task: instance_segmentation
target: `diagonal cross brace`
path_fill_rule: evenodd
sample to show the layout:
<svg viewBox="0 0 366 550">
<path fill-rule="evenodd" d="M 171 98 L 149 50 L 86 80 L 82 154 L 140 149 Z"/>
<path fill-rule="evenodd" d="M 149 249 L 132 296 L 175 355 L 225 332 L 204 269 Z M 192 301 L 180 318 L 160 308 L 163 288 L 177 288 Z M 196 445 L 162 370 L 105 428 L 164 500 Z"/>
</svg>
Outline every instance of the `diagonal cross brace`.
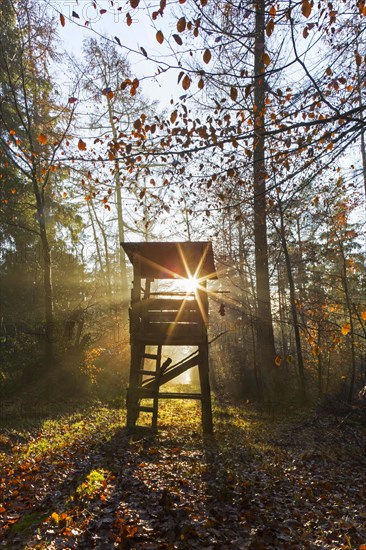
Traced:
<svg viewBox="0 0 366 550">
<path fill-rule="evenodd" d="M 194 356 L 184 361 L 172 366 L 166 370 L 162 372 L 159 381 L 159 386 L 160 386 L 172 380 L 189 369 L 199 364 L 199 356 L 198 351 Z M 143 385 L 143 389 L 153 389 L 156 383 L 155 379 L 149 379 Z"/>
</svg>

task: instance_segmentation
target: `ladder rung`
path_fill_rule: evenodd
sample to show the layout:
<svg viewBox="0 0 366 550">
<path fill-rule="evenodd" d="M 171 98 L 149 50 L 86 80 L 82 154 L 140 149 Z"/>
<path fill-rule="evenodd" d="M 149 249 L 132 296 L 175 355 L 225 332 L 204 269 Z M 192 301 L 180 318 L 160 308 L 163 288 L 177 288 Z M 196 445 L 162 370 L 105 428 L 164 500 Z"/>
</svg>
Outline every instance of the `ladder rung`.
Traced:
<svg viewBox="0 0 366 550">
<path fill-rule="evenodd" d="M 139 372 L 140 374 L 156 376 L 157 372 L 157 371 L 148 370 L 142 369 L 140 369 Z"/>
<path fill-rule="evenodd" d="M 196 399 L 201 400 L 202 398 L 202 394 L 198 393 L 182 393 L 176 392 L 178 393 L 166 392 L 160 392 L 157 396 L 161 399 Z"/>
<path fill-rule="evenodd" d="M 154 407 L 143 406 L 139 406 L 138 409 L 141 412 L 147 412 L 152 413 L 156 411 L 156 408 Z"/>
<path fill-rule="evenodd" d="M 148 359 L 158 360 L 157 359 L 161 358 L 161 356 L 156 354 L 152 354 L 144 353 L 140 356 L 143 358 Z"/>
</svg>

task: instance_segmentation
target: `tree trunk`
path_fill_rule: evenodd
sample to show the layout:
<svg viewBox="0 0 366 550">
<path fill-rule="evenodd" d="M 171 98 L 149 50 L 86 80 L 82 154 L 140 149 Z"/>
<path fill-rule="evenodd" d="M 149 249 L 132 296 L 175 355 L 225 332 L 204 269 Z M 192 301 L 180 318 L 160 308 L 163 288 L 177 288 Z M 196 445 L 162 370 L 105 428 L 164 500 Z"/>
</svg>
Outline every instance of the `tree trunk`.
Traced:
<svg viewBox="0 0 366 550">
<path fill-rule="evenodd" d="M 108 243 L 106 235 L 104 228 L 97 215 L 94 204 L 91 199 L 90 203 L 97 224 L 101 232 L 102 237 L 104 246 L 105 256 L 106 277 L 107 285 L 107 290 L 109 302 L 111 302 L 112 296 L 112 292 L 111 271 L 109 253 L 108 247 Z"/>
<path fill-rule="evenodd" d="M 91 223 L 92 230 L 96 249 L 97 256 L 97 260 L 99 265 L 99 270 L 103 277 L 104 283 L 107 284 L 106 277 L 105 279 L 103 268 L 103 264 L 101 252 L 97 234 L 94 221 L 93 214 L 89 201 L 88 203 L 88 211 Z"/>
<path fill-rule="evenodd" d="M 54 367 L 54 337 L 55 339 L 54 322 L 53 295 L 52 280 L 52 275 L 51 252 L 48 238 L 45 213 L 45 208 L 44 191 L 39 189 L 36 176 L 33 176 L 32 181 L 34 194 L 36 199 L 37 217 L 40 230 L 40 235 L 43 264 L 43 277 L 44 299 L 45 327 L 45 360 L 48 368 Z"/>
<path fill-rule="evenodd" d="M 254 106 L 253 110 L 254 128 L 254 149 L 253 154 L 254 168 L 253 172 L 254 186 L 254 228 L 255 250 L 256 287 L 257 297 L 257 312 L 258 316 L 256 326 L 260 366 L 264 373 L 263 380 L 267 400 L 273 398 L 273 385 L 275 350 L 271 305 L 268 259 L 267 227 L 266 212 L 266 179 L 265 156 L 265 131 L 264 127 L 265 117 L 265 67 L 263 61 L 265 38 L 265 0 L 259 0 L 255 5 L 255 33 L 254 56 Z"/>
<path fill-rule="evenodd" d="M 124 250 L 121 246 L 121 242 L 124 242 L 125 238 L 123 212 L 120 171 L 120 161 L 116 152 L 114 163 L 114 176 L 116 195 L 117 214 L 118 226 L 118 252 L 121 281 L 122 294 L 126 297 L 128 286 L 127 279 L 126 258 Z M 114 121 L 111 100 L 107 97 L 108 105 L 108 111 L 109 121 L 112 131 L 113 141 L 116 146 L 118 145 L 118 133 Z"/>
<path fill-rule="evenodd" d="M 286 268 L 290 294 L 290 302 L 295 338 L 297 357 L 300 386 L 300 392 L 302 400 L 306 398 L 306 391 L 305 372 L 301 341 L 298 315 L 296 303 L 296 297 L 294 280 L 292 270 L 291 261 L 287 245 L 287 240 L 286 240 L 282 206 L 279 199 L 280 225 L 280 235 L 283 252 L 284 252 Z"/>
<path fill-rule="evenodd" d="M 348 395 L 348 402 L 351 403 L 353 398 L 354 389 L 356 376 L 356 356 L 355 352 L 354 329 L 353 316 L 352 307 L 348 282 L 347 271 L 347 261 L 345 255 L 343 243 L 340 237 L 338 241 L 341 254 L 342 258 L 342 280 L 348 314 L 349 318 L 350 330 L 349 334 L 350 338 L 351 362 L 351 372 L 349 388 Z"/>
</svg>

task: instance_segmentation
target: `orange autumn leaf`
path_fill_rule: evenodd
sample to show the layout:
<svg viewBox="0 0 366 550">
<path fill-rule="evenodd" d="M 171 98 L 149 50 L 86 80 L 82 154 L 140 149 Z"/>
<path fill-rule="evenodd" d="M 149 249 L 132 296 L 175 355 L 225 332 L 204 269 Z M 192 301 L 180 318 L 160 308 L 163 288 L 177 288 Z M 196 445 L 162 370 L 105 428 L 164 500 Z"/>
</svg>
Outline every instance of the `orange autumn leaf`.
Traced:
<svg viewBox="0 0 366 550">
<path fill-rule="evenodd" d="M 351 330 L 350 323 L 346 323 L 341 327 L 341 331 L 343 335 L 347 335 Z"/>
<path fill-rule="evenodd" d="M 162 44 L 164 41 L 164 36 L 161 30 L 157 31 L 156 36 L 156 40 L 160 43 L 158 44 Z"/>
<path fill-rule="evenodd" d="M 312 10 L 312 6 L 309 0 L 303 0 L 302 3 L 302 13 L 307 19 L 310 15 Z"/>
<path fill-rule="evenodd" d="M 79 139 L 78 144 L 78 149 L 82 151 L 85 151 L 87 147 L 86 148 L 86 143 L 81 139 Z"/>
<path fill-rule="evenodd" d="M 238 96 L 238 91 L 236 87 L 232 86 L 230 90 L 230 96 L 232 100 L 232 101 L 236 101 Z"/>
<path fill-rule="evenodd" d="M 211 58 L 211 53 L 209 49 L 206 49 L 204 52 L 203 56 L 203 60 L 207 65 L 210 62 Z"/>
<path fill-rule="evenodd" d="M 279 367 L 280 366 L 282 361 L 282 357 L 279 355 L 278 354 L 275 358 L 274 362 L 277 367 Z"/>
<path fill-rule="evenodd" d="M 270 37 L 272 35 L 274 28 L 274 23 L 273 19 L 270 19 L 267 24 L 266 27 L 266 33 L 267 37 Z"/>
<path fill-rule="evenodd" d="M 61 12 L 60 14 L 60 22 L 62 27 L 66 26 L 65 25 L 65 18 L 63 14 Z"/>
<path fill-rule="evenodd" d="M 188 75 L 185 75 L 182 81 L 182 86 L 184 90 L 188 90 L 190 86 L 191 82 L 191 81 Z"/>
<path fill-rule="evenodd" d="M 178 21 L 176 27 L 178 32 L 184 32 L 184 31 L 186 28 L 186 21 L 185 17 L 181 17 Z"/>
<path fill-rule="evenodd" d="M 271 62 L 270 57 L 267 53 L 264 53 L 262 57 L 262 60 L 265 66 L 269 66 Z"/>
<path fill-rule="evenodd" d="M 42 133 L 40 133 L 38 137 L 38 141 L 41 145 L 45 145 L 47 143 L 47 139 L 48 140 L 46 135 Z"/>
<path fill-rule="evenodd" d="M 13 130 L 10 130 L 9 134 L 13 136 L 17 133 Z"/>
</svg>

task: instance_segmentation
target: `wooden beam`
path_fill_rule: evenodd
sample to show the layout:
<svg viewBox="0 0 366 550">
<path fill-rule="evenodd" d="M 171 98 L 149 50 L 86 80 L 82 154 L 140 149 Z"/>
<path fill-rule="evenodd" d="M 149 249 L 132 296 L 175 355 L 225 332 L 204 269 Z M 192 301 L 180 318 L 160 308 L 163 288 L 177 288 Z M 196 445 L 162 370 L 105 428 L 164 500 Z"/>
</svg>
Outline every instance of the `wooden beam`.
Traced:
<svg viewBox="0 0 366 550">
<path fill-rule="evenodd" d="M 172 380 L 189 369 L 197 365 L 199 361 L 199 356 L 198 354 L 193 357 L 182 363 L 173 366 L 168 369 L 161 375 L 160 380 L 160 386 Z M 147 380 L 142 386 L 144 390 L 149 389 L 154 387 L 155 380 Z"/>
<path fill-rule="evenodd" d="M 201 400 L 202 397 L 200 393 L 192 393 L 166 392 L 162 392 L 160 393 L 159 394 L 159 399 L 190 399 Z"/>
</svg>

